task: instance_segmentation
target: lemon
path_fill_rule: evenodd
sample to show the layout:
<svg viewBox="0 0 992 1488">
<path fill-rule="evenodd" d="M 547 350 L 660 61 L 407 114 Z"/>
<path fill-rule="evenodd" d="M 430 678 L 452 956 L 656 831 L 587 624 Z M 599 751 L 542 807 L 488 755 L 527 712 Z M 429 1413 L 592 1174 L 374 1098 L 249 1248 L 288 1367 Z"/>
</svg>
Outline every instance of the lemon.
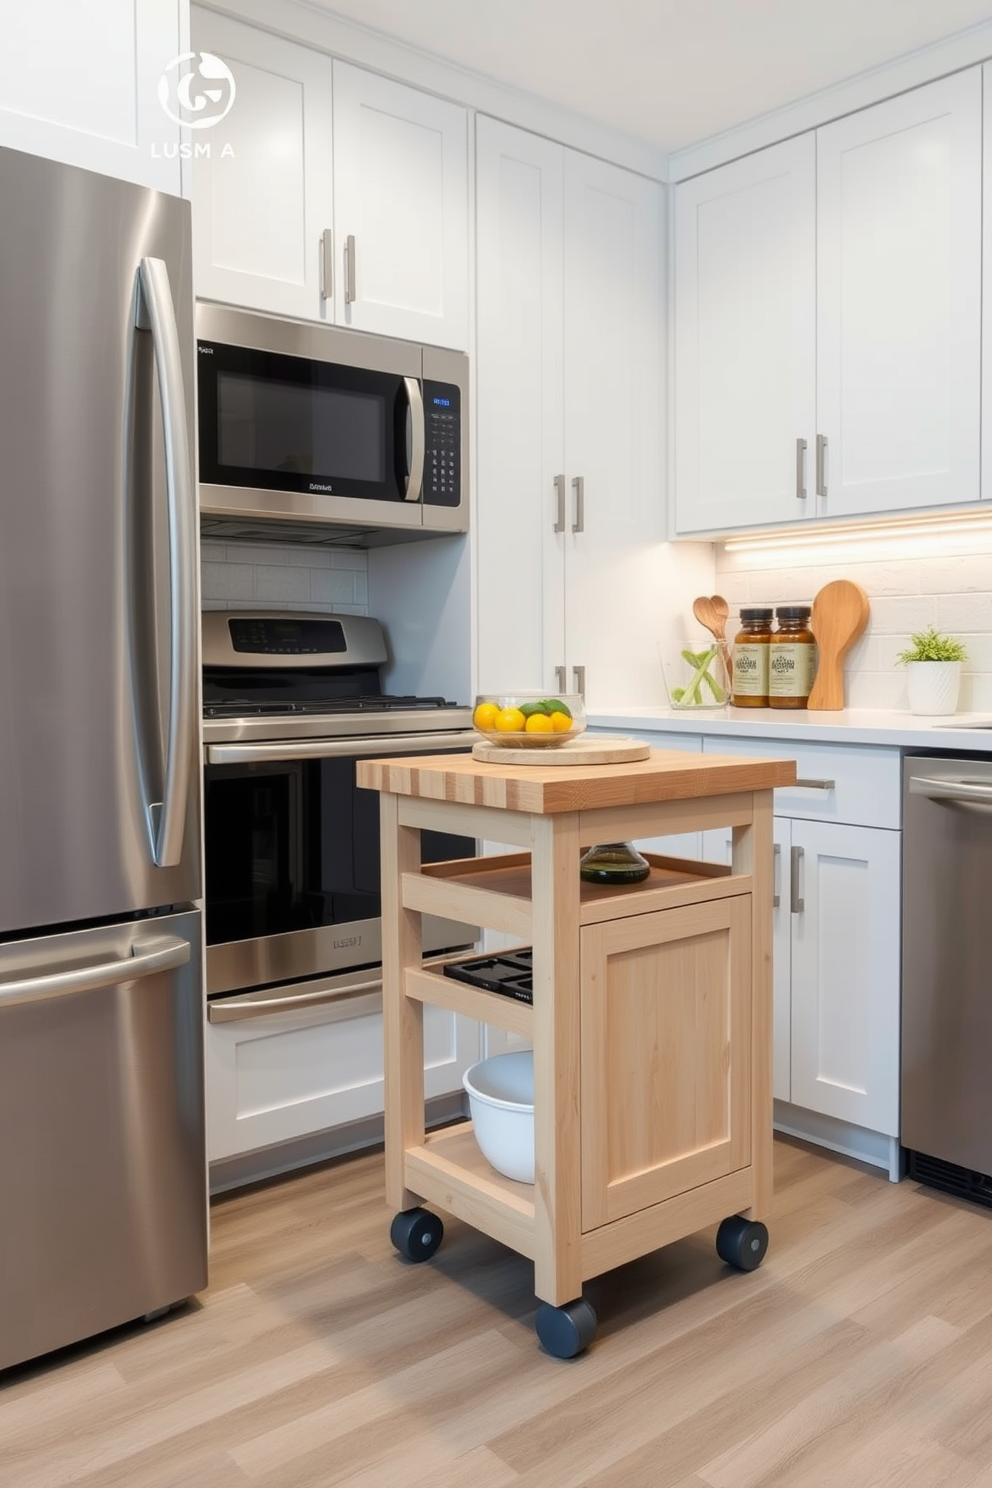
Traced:
<svg viewBox="0 0 992 1488">
<path fill-rule="evenodd" d="M 498 704 L 491 702 L 480 702 L 476 707 L 473 714 L 473 725 L 481 731 L 490 732 L 496 728 L 496 720 L 500 711 Z"/>
<path fill-rule="evenodd" d="M 553 731 L 557 733 L 562 733 L 570 731 L 572 727 L 572 718 L 567 714 L 561 711 L 556 711 L 551 714 L 549 722 Z"/>
<path fill-rule="evenodd" d="M 552 718 L 543 713 L 535 712 L 526 717 L 525 730 L 528 733 L 551 733 L 554 727 Z"/>
<path fill-rule="evenodd" d="M 495 730 L 501 732 L 524 732 L 526 721 L 525 716 L 519 708 L 511 706 L 499 710 L 495 719 Z"/>
</svg>

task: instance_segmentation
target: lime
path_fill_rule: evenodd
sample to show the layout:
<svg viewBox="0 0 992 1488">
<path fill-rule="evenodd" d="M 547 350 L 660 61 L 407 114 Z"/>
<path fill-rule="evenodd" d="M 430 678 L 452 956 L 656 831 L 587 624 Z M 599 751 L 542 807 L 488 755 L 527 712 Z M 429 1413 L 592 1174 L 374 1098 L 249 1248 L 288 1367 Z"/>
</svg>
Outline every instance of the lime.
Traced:
<svg viewBox="0 0 992 1488">
<path fill-rule="evenodd" d="M 557 712 L 563 714 L 571 720 L 572 715 L 570 709 L 560 700 L 555 698 L 543 700 L 542 707 L 550 714 Z"/>
</svg>

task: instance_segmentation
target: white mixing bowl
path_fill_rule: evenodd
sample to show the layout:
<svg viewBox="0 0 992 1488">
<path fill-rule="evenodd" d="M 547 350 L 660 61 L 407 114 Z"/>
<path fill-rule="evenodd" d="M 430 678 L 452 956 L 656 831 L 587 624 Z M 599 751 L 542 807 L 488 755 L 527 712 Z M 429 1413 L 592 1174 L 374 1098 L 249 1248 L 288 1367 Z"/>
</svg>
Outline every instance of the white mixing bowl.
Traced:
<svg viewBox="0 0 992 1488">
<path fill-rule="evenodd" d="M 464 1087 L 468 1094 L 475 1135 L 482 1153 L 497 1171 L 514 1180 L 532 1184 L 534 1180 L 534 1084 L 532 1051 L 527 1050 L 492 1056 L 472 1066 L 463 1076 Z"/>
</svg>

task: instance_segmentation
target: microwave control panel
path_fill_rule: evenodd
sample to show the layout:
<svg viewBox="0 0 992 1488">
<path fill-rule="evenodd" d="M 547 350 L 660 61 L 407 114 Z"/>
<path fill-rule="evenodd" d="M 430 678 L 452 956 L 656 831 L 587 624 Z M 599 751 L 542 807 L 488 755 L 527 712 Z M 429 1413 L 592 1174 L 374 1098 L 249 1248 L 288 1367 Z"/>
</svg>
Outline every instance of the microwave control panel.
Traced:
<svg viewBox="0 0 992 1488">
<path fill-rule="evenodd" d="M 426 438 L 423 501 L 427 505 L 455 507 L 459 505 L 461 484 L 461 424 L 460 389 L 456 385 L 425 380 L 423 387 Z"/>
</svg>

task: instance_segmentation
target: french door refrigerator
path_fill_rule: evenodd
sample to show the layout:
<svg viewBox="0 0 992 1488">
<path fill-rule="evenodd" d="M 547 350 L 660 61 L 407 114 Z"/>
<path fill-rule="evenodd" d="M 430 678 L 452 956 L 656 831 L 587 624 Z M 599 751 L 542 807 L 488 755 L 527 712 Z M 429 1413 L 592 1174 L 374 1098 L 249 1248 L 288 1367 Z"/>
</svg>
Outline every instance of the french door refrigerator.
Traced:
<svg viewBox="0 0 992 1488">
<path fill-rule="evenodd" d="M 196 534 L 190 438 L 193 370 L 189 205 L 182 200 L 6 149 L 0 153 L 0 1369 L 168 1307 L 206 1285 L 206 1202 L 202 1032 L 200 817 Z"/>
</svg>

